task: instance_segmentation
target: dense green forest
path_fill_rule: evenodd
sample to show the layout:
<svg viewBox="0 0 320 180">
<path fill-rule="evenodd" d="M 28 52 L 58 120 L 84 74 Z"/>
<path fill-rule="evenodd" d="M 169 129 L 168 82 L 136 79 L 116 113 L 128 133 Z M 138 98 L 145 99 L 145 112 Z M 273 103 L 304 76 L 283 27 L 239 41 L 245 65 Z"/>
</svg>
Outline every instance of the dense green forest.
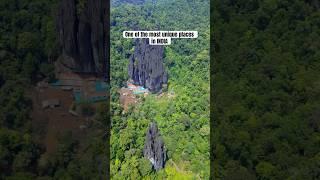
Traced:
<svg viewBox="0 0 320 180">
<path fill-rule="evenodd" d="M 270 179 L 303 179 L 307 180 L 320 179 L 320 88 L 319 84 L 320 68 L 320 14 L 318 1 L 296 0 L 261 0 L 239 1 L 226 0 L 228 1 L 213 1 L 212 22 L 214 26 L 213 37 L 213 60 L 212 64 L 213 98 L 212 140 L 213 170 L 213 179 L 228 179 L 232 180 L 241 179 L 257 179 L 261 180 Z"/>
<path fill-rule="evenodd" d="M 50 73 L 52 67 L 47 63 L 50 56 L 54 56 L 54 48 L 55 36 L 53 30 L 54 23 L 50 13 L 52 8 L 50 4 L 47 0 L 39 0 L 31 2 L 25 1 L 19 1 L 1 0 L 0 5 L 1 13 L 0 17 L 1 21 L 0 32 L 0 61 L 1 65 L 0 76 L 0 153 L 0 179 L 4 179 L 6 176 L 10 179 L 30 179 L 37 170 L 37 161 L 39 158 L 42 150 L 41 146 L 32 140 L 31 124 L 30 113 L 32 106 L 31 100 L 25 96 L 26 86 L 34 82 L 37 77 Z"/>
<path fill-rule="evenodd" d="M 56 25 L 55 21 L 57 0 L 0 0 L 0 91 L 0 179 L 24 180 L 43 179 L 97 179 L 105 176 L 105 170 L 108 162 L 104 160 L 107 147 L 106 141 L 101 134 L 89 136 L 90 142 L 85 150 L 79 151 L 78 146 L 79 142 L 75 141 L 69 132 L 59 137 L 58 151 L 48 157 L 41 156 L 45 153 L 44 145 L 37 141 L 41 135 L 36 132 L 40 131 L 33 129 L 30 114 L 32 107 L 32 101 L 27 95 L 28 89 L 41 79 L 48 77 L 53 77 L 53 72 L 54 68 L 52 63 L 60 53 L 57 43 Z M 105 124 L 107 120 L 105 110 L 108 107 L 102 106 L 97 115 L 97 120 Z"/>
<path fill-rule="evenodd" d="M 111 111 L 112 115 L 111 150 L 111 173 L 112 179 L 199 179 L 208 179 L 210 174 L 209 167 L 209 73 L 209 40 L 210 36 L 209 17 L 209 0 L 198 1 L 176 0 L 159 0 L 154 5 L 151 0 L 142 5 L 122 4 L 111 8 L 111 75 L 112 99 Z M 190 30 L 199 31 L 199 39 L 174 39 L 171 45 L 165 47 L 165 55 L 164 62 L 169 75 L 168 92 L 174 94 L 174 97 L 149 95 L 123 115 L 117 90 L 125 85 L 128 78 L 128 60 L 134 49 L 134 40 L 122 38 L 122 32 L 126 30 L 136 30 Z M 143 150 L 147 128 L 152 121 L 157 122 L 167 150 L 168 160 L 164 169 L 156 172 L 152 169 L 150 161 L 143 157 Z"/>
<path fill-rule="evenodd" d="M 113 179 L 202 179 L 209 179 L 209 135 L 211 131 L 212 178 L 231 180 L 303 179 L 308 180 L 320 179 L 320 50 L 320 6 L 317 0 L 219 0 L 211 1 L 212 48 L 211 79 L 213 86 L 209 89 L 209 42 L 210 36 L 208 0 L 168 0 L 148 1 L 143 4 L 123 4 L 118 0 L 111 9 L 111 57 L 112 133 L 110 145 L 111 151 L 111 175 Z M 58 151 L 49 157 L 43 157 L 45 146 L 37 141 L 39 134 L 33 129 L 30 114 L 32 110 L 32 101 L 27 95 L 28 88 L 47 76 L 52 78 L 54 68 L 52 63 L 59 55 L 55 23 L 57 0 L 0 0 L 0 179 L 24 180 L 39 179 L 101 179 L 107 166 L 106 155 L 108 144 L 102 133 L 94 133 L 88 136 L 86 148 L 79 151 L 79 143 L 68 132 L 59 138 Z M 122 39 L 122 31 L 138 29 L 150 30 L 199 30 L 199 39 L 175 39 L 170 46 L 165 46 L 165 65 L 169 73 L 169 87 L 167 92 L 174 94 L 174 99 L 150 95 L 123 115 L 119 100 L 118 89 L 124 86 L 128 78 L 127 71 L 128 59 L 134 49 L 133 39 Z M 151 121 L 156 121 L 163 136 L 169 159 L 164 170 L 154 172 L 148 160 L 143 158 L 142 152 L 147 128 Z M 106 104 L 99 109 L 96 119 L 100 124 L 107 124 Z M 213 113 L 211 130 L 209 126 L 209 108 Z M 209 96 L 211 90 L 213 97 L 210 107 Z M 80 1 L 78 9 L 82 6 L 84 1 Z"/>
</svg>

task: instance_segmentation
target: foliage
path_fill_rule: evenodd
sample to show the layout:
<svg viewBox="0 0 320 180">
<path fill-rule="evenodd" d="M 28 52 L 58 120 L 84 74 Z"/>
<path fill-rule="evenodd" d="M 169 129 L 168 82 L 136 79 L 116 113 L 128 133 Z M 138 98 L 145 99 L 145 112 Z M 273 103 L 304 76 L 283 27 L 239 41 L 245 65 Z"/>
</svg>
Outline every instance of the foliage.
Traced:
<svg viewBox="0 0 320 180">
<path fill-rule="evenodd" d="M 0 0 L 0 25 L 0 124 L 0 179 L 24 180 L 41 179 L 99 179 L 103 174 L 102 167 L 106 167 L 107 162 L 106 157 L 107 142 L 100 131 L 106 127 L 99 127 L 99 133 L 87 135 L 91 142 L 85 143 L 86 147 L 81 149 L 78 140 L 77 142 L 70 132 L 60 137 L 57 152 L 50 154 L 46 153 L 44 146 L 37 141 L 37 130 L 33 129 L 31 116 L 32 103 L 28 96 L 29 89 L 39 81 L 44 78 L 54 79 L 54 69 L 53 62 L 57 57 L 59 53 L 55 21 L 57 0 L 34 0 L 30 1 L 22 0 Z M 100 110 L 96 117 L 97 125 L 105 124 L 107 120 L 105 111 Z M 106 108 L 105 104 L 98 108 Z"/>
<path fill-rule="evenodd" d="M 111 111 L 112 115 L 111 154 L 111 174 L 113 179 L 191 179 L 198 178 L 207 179 L 209 175 L 209 62 L 209 1 L 192 1 L 180 0 L 174 1 L 160 0 L 153 3 L 149 1 L 141 5 L 123 4 L 111 8 L 111 74 L 112 78 L 111 85 L 112 89 L 111 93 L 112 97 Z M 129 56 L 134 52 L 134 40 L 122 38 L 122 32 L 126 30 L 198 30 L 200 35 L 198 39 L 181 39 L 173 40 L 171 45 L 165 47 L 165 58 L 164 62 L 169 75 L 168 89 L 162 96 L 152 95 L 142 98 L 142 102 L 132 107 L 127 113 L 123 114 L 119 100 L 118 89 L 124 86 L 128 79 L 127 70 Z M 168 160 L 165 169 L 157 172 L 150 169 L 151 163 L 142 156 L 147 128 L 152 120 L 157 122 L 167 150 Z M 171 161 L 175 162 L 176 167 L 172 165 Z M 169 92 L 173 97 L 168 96 Z"/>
<path fill-rule="evenodd" d="M 48 51 L 52 52 L 53 46 L 47 46 L 49 40 L 53 44 L 55 41 L 55 33 L 43 33 L 44 28 L 51 27 L 52 19 L 50 12 L 53 7 L 54 1 L 46 0 L 24 1 L 16 1 L 0 0 L 1 15 L 0 42 L 0 102 L 0 156 L 0 179 L 33 179 L 37 173 L 37 161 L 43 151 L 41 145 L 34 141 L 32 136 L 30 112 L 32 108 L 31 100 L 26 97 L 26 87 L 36 82 L 36 77 L 42 64 L 47 62 Z M 42 73 L 43 77 L 51 72 L 48 70 Z M 46 50 L 42 47 L 46 46 Z"/>
<path fill-rule="evenodd" d="M 319 25 L 320 20 L 319 8 L 314 1 L 295 0 L 291 1 L 259 1 L 254 0 L 250 1 L 213 1 L 213 7 L 212 15 L 214 23 L 213 32 L 213 46 L 214 52 L 212 68 L 212 79 L 214 83 L 213 122 L 212 153 L 214 158 L 213 179 L 237 179 L 241 173 L 242 179 L 319 179 L 320 175 L 319 166 L 315 161 L 319 155 L 320 148 L 319 143 L 319 91 L 319 51 L 320 46 Z"/>
</svg>

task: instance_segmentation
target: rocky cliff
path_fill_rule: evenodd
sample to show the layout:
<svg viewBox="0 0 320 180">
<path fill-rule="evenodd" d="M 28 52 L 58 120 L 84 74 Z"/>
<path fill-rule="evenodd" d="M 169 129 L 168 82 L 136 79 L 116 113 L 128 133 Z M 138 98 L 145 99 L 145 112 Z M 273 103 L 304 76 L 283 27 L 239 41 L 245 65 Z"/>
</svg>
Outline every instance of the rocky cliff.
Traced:
<svg viewBox="0 0 320 180">
<path fill-rule="evenodd" d="M 153 45 L 149 45 L 147 38 L 142 40 L 138 40 L 137 39 L 134 54 L 130 55 L 128 70 L 129 77 L 132 79 L 134 84 L 142 86 L 149 89 L 152 92 L 160 92 L 164 84 L 167 84 L 168 78 L 167 73 L 165 70 L 163 62 L 164 50 L 163 46 Z"/>
<path fill-rule="evenodd" d="M 160 135 L 160 133 L 155 123 L 151 123 L 147 131 L 146 136 L 146 140 L 144 150 L 143 152 L 145 157 L 150 160 L 150 161 L 152 164 L 154 169 L 157 170 L 164 168 L 166 159 L 166 151 L 164 145 L 164 143 Z"/>
<path fill-rule="evenodd" d="M 61 0 L 58 10 L 57 23 L 57 27 L 62 53 L 61 63 L 72 71 L 83 72 L 102 73 L 106 72 L 107 60 L 108 56 L 107 43 L 109 43 L 109 20 L 108 16 L 109 10 L 109 2 L 104 0 Z"/>
</svg>

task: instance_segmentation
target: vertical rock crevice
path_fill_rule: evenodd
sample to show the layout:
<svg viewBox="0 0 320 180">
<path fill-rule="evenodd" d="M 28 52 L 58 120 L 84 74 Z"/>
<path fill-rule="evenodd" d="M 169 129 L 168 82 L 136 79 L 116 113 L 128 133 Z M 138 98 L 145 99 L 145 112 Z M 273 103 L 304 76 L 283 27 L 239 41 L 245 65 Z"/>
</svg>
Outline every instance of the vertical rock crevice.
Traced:
<svg viewBox="0 0 320 180">
<path fill-rule="evenodd" d="M 109 19 L 108 18 L 108 2 L 103 0 L 83 0 L 84 6 L 79 6 L 80 0 L 61 0 L 58 10 L 57 23 L 57 27 L 62 54 L 61 63 L 66 67 L 73 71 L 80 72 L 99 73 L 103 73 L 107 72 L 105 63 L 106 63 L 108 56 L 107 48 L 108 26 Z"/>
</svg>

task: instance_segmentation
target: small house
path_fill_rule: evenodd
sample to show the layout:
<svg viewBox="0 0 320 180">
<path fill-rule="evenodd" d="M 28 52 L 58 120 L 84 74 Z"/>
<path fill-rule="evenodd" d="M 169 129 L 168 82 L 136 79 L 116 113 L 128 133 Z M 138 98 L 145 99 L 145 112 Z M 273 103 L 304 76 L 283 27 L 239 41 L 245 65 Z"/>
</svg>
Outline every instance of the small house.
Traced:
<svg viewBox="0 0 320 180">
<path fill-rule="evenodd" d="M 49 108 L 53 108 L 61 106 L 60 105 L 60 101 L 56 99 L 52 99 L 48 100 L 42 101 L 42 108 L 44 109 Z"/>
</svg>

